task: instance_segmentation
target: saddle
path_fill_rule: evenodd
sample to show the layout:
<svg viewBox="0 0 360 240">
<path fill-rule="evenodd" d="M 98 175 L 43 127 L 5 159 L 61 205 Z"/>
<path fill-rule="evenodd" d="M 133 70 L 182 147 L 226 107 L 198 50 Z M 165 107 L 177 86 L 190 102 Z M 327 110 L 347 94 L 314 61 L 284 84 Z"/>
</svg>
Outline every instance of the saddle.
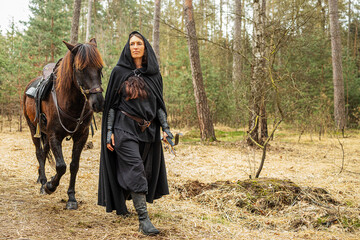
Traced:
<svg viewBox="0 0 360 240">
<path fill-rule="evenodd" d="M 38 122 L 36 130 L 36 135 L 35 133 L 34 137 L 40 137 L 40 126 L 39 124 L 40 120 L 40 116 L 46 119 L 46 118 L 41 112 L 41 101 L 45 99 L 49 94 L 51 89 L 52 89 L 55 76 L 54 72 L 58 66 L 61 59 L 56 63 L 50 63 L 46 65 L 43 69 L 42 74 L 42 76 L 37 78 L 37 79 L 30 84 L 25 93 L 28 96 L 35 99 L 35 105 L 36 113 L 35 118 Z"/>
</svg>

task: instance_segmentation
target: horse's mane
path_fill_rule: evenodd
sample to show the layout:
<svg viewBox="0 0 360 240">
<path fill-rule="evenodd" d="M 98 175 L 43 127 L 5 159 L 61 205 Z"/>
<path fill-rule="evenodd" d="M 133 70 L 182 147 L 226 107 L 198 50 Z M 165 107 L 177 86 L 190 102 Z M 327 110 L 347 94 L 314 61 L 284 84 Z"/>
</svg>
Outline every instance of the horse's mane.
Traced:
<svg viewBox="0 0 360 240">
<path fill-rule="evenodd" d="M 57 68 L 55 73 L 57 77 L 56 87 L 59 91 L 68 90 L 71 86 L 71 82 L 73 81 L 74 73 L 74 68 L 81 70 L 87 67 L 94 67 L 99 69 L 103 67 L 104 63 L 98 50 L 95 44 L 91 43 L 87 43 L 85 44 L 77 44 L 74 48 L 78 48 L 75 57 L 69 50 L 65 55 L 61 61 L 59 67 Z"/>
</svg>

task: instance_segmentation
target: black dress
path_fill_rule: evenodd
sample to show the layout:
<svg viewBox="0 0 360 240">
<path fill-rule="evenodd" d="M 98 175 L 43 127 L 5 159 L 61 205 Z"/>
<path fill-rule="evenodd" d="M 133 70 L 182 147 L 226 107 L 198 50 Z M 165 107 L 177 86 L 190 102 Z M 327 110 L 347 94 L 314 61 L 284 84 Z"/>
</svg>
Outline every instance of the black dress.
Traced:
<svg viewBox="0 0 360 240">
<path fill-rule="evenodd" d="M 114 131 L 116 158 L 117 177 L 119 185 L 126 191 L 138 193 L 148 193 L 147 177 L 151 180 L 151 171 L 146 173 L 145 170 L 144 165 L 152 166 L 152 164 L 147 164 L 147 161 L 151 161 L 152 159 L 147 159 L 147 155 L 153 144 L 151 143 L 155 141 L 156 121 L 143 131 L 142 132 L 137 122 L 124 114 L 123 111 L 133 116 L 136 116 L 151 122 L 155 119 L 157 110 L 156 97 L 147 90 L 148 95 L 146 99 L 130 99 L 126 100 L 126 92 L 124 88 L 120 90 L 119 99 L 113 107 L 116 111 L 115 119 L 113 127 Z"/>
<path fill-rule="evenodd" d="M 105 104 L 102 121 L 101 153 L 100 158 L 99 183 L 98 194 L 98 204 L 106 207 L 107 213 L 116 210 L 116 214 L 127 214 L 125 201 L 130 191 L 141 193 L 146 193 L 146 200 L 151 203 L 156 199 L 169 193 L 164 156 L 162 147 L 160 131 L 160 124 L 156 116 L 157 109 L 161 108 L 166 111 L 162 95 L 162 79 L 157 62 L 155 54 L 147 40 L 143 37 L 147 54 L 147 66 L 137 70 L 131 58 L 129 40 L 124 48 L 117 65 L 114 68 L 110 77 L 105 99 Z M 133 99 L 126 101 L 124 91 L 120 88 L 124 82 L 132 75 L 140 75 L 145 81 L 148 94 L 148 98 L 144 99 Z M 110 108 L 116 109 L 116 115 L 114 125 L 115 147 L 115 151 L 111 152 L 106 147 L 107 118 Z M 152 120 L 151 126 L 142 133 L 136 121 L 124 115 L 121 110 L 133 115 L 148 120 Z"/>
</svg>

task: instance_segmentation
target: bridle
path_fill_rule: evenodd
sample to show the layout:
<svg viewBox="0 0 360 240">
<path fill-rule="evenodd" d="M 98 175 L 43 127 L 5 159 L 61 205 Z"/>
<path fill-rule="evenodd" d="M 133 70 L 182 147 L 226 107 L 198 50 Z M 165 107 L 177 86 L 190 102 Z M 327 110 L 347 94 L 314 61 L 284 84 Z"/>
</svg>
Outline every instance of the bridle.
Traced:
<svg viewBox="0 0 360 240">
<path fill-rule="evenodd" d="M 87 96 L 91 94 L 103 93 L 103 90 L 101 86 L 97 86 L 89 89 L 85 89 L 81 83 L 76 78 L 74 73 L 73 75 L 73 79 L 76 79 L 77 86 L 80 91 L 83 95 L 85 99 L 85 105 L 88 100 Z M 73 67 L 73 72 L 75 72 L 75 67 Z M 102 77 L 102 72 L 101 75 Z"/>
<path fill-rule="evenodd" d="M 78 81 L 75 76 L 75 72 L 76 68 L 74 64 L 73 65 L 73 79 L 76 79 L 77 86 L 80 90 L 81 92 L 84 96 L 86 101 L 87 101 L 87 95 L 91 94 L 102 93 L 103 91 L 104 90 L 100 87 L 102 86 L 97 86 L 90 89 L 84 89 L 83 85 Z M 79 44 L 75 46 L 71 51 L 73 54 L 75 59 L 75 57 L 76 53 L 78 49 L 79 48 L 84 44 Z M 102 72 L 101 71 L 100 74 L 102 78 L 103 76 Z"/>
<path fill-rule="evenodd" d="M 55 84 L 53 84 L 52 91 L 52 95 L 57 112 L 60 124 L 64 130 L 70 134 L 71 134 L 75 133 L 83 122 L 89 115 L 93 113 L 93 112 L 94 111 L 90 110 L 85 114 L 85 112 L 86 106 L 88 102 L 88 95 L 93 94 L 101 93 L 104 91 L 103 90 L 101 86 L 97 86 L 89 89 L 85 89 L 75 76 L 75 66 L 73 66 L 73 79 L 76 79 L 76 83 L 77 87 L 80 91 L 84 97 L 85 99 L 80 116 L 79 118 L 75 118 L 71 116 L 59 107 L 57 100 L 57 97 L 55 88 Z M 75 128 L 74 130 L 70 130 L 65 127 L 61 120 L 61 115 L 67 118 L 72 121 L 77 123 Z M 73 52 L 75 48 L 77 48 L 82 45 L 82 44 L 77 46 L 71 51 Z M 54 73 L 54 81 L 56 80 L 56 76 Z M 101 75 L 102 77 L 102 72 Z"/>
</svg>

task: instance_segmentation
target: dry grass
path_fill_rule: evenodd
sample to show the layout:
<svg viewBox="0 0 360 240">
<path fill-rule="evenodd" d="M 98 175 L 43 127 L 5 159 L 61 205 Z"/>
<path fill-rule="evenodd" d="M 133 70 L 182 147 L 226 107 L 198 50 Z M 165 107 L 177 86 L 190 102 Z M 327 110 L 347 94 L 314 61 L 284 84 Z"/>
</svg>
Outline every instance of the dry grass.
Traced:
<svg viewBox="0 0 360 240">
<path fill-rule="evenodd" d="M 171 193 L 149 206 L 150 217 L 161 232 L 159 239 L 359 239 L 360 233 L 360 181 L 359 148 L 360 134 L 353 132 L 348 138 L 339 138 L 344 147 L 345 155 L 344 171 L 339 174 L 342 163 L 342 150 L 336 137 L 327 136 L 320 141 L 309 135 L 302 136 L 298 143 L 299 136 L 289 131 L 279 131 L 269 149 L 260 180 L 252 181 L 248 180 L 257 166 L 262 153 L 245 146 L 241 140 L 234 142 L 220 142 L 208 145 L 181 142 L 177 149 L 177 158 L 166 152 L 167 171 Z M 36 184 L 38 166 L 33 145 L 28 130 L 24 132 L 0 132 L 0 239 L 130 239 L 147 238 L 137 232 L 137 218 L 130 201 L 128 205 L 132 215 L 125 219 L 118 216 L 114 213 L 106 213 L 104 208 L 96 205 L 98 176 L 100 134 L 99 130 L 92 140 L 95 148 L 83 151 L 76 187 L 79 210 L 69 211 L 64 209 L 67 198 L 67 190 L 69 179 L 69 171 L 65 174 L 56 192 L 51 195 L 39 195 L 40 186 Z M 63 142 L 63 148 L 66 163 L 70 164 L 71 142 Z M 55 173 L 49 166 L 47 170 L 48 179 Z"/>
</svg>

